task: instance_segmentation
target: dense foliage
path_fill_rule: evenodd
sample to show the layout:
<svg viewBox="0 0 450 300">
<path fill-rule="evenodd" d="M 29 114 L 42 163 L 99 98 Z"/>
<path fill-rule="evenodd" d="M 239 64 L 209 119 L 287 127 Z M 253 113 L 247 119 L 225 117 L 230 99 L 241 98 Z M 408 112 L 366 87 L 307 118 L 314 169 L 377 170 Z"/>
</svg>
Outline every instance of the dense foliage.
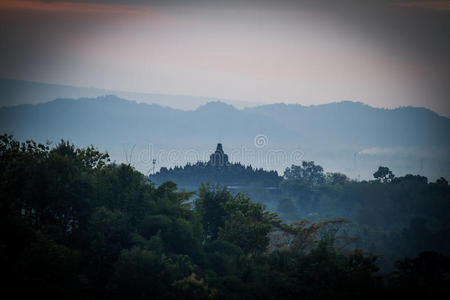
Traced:
<svg viewBox="0 0 450 300">
<path fill-rule="evenodd" d="M 268 212 L 262 204 L 252 202 L 247 195 L 230 193 L 226 188 L 218 186 L 201 186 L 196 199 L 192 201 L 193 193 L 178 190 L 174 182 L 164 182 L 157 187 L 144 176 L 128 165 L 109 164 L 108 156 L 90 147 L 80 150 L 64 140 L 52 148 L 30 141 L 20 143 L 5 135 L 0 137 L 0 260 L 4 293 L 12 292 L 16 297 L 26 296 L 51 298 L 96 299 L 258 299 L 279 298 L 284 299 L 377 298 L 381 295 L 403 296 L 410 292 L 427 296 L 440 292 L 448 292 L 449 258 L 435 252 L 424 252 L 417 258 L 405 259 L 398 262 L 396 272 L 385 278 L 378 276 L 375 256 L 345 247 L 346 238 L 340 233 L 349 221 L 339 218 L 317 222 L 300 221 L 289 224 L 282 223 L 276 214 Z"/>
<path fill-rule="evenodd" d="M 441 178 L 434 182 L 429 183 L 426 177 L 418 175 L 409 175 L 397 177 L 386 167 L 381 166 L 373 175 L 375 180 L 369 181 L 353 181 L 338 173 L 329 173 L 325 174 L 320 166 L 316 166 L 313 162 L 304 162 L 302 166 L 293 166 L 287 169 L 283 181 L 280 186 L 280 192 L 274 200 L 278 203 L 276 209 L 285 221 L 291 221 L 301 219 L 316 221 L 339 217 L 345 217 L 353 222 L 346 229 L 348 234 L 359 238 L 355 246 L 384 257 L 379 260 L 379 264 L 385 271 L 391 271 L 395 261 L 407 256 L 412 257 L 417 255 L 422 251 L 431 250 L 450 255 L 450 187 L 445 179 Z"/>
</svg>

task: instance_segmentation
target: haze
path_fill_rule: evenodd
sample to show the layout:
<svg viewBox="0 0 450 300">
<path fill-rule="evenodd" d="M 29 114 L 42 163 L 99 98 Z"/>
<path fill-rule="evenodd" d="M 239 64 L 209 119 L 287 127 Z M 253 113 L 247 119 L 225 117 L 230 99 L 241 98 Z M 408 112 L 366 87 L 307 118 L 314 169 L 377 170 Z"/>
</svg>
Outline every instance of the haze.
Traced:
<svg viewBox="0 0 450 300">
<path fill-rule="evenodd" d="M 261 103 L 287 102 L 308 105 L 345 100 L 360 101 L 376 107 L 421 106 L 429 108 L 442 115 L 450 116 L 450 109 L 448 104 L 450 64 L 449 51 L 450 6 L 448 1 L 365 1 L 363 6 L 360 1 L 279 1 L 274 2 L 202 1 L 156 1 L 47 1 L 1 0 L 0 5 L 0 37 L 3 42 L 0 48 L 0 77 L 79 86 L 88 86 L 116 90 L 226 98 Z"/>
</svg>

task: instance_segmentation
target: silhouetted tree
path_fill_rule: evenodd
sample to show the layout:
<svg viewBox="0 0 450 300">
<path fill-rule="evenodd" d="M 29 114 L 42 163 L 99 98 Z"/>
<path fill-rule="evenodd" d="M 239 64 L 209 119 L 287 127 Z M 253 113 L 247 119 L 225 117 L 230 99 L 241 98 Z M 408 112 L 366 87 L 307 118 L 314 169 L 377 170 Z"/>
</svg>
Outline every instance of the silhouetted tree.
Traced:
<svg viewBox="0 0 450 300">
<path fill-rule="evenodd" d="M 373 175 L 374 178 L 384 183 L 388 183 L 390 182 L 394 179 L 395 175 L 390 171 L 388 167 L 386 167 L 380 166 L 376 172 Z"/>
</svg>

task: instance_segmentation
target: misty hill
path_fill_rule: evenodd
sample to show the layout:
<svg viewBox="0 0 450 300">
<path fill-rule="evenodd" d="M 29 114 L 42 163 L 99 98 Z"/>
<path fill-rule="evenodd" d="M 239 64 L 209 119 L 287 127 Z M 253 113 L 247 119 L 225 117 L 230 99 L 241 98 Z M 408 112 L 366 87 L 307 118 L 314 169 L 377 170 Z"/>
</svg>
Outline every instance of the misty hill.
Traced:
<svg viewBox="0 0 450 300">
<path fill-rule="evenodd" d="M 282 133 L 288 129 L 268 117 L 249 114 L 221 102 L 209 103 L 193 111 L 184 111 L 158 105 L 138 103 L 121 99 L 115 96 L 105 96 L 97 98 L 59 99 L 42 104 L 32 105 L 23 105 L 0 108 L 1 129 L 20 138 L 32 138 L 40 140 L 46 139 L 57 140 L 61 138 L 70 139 L 81 144 L 89 144 L 97 141 L 97 144 L 134 143 L 141 141 L 152 142 L 173 145 L 179 144 L 189 146 L 186 142 L 212 144 L 221 134 L 239 141 L 243 141 L 263 131 L 270 134 L 281 134 L 287 138 L 288 134 Z"/>
<path fill-rule="evenodd" d="M 277 104 L 260 106 L 253 108 L 246 108 L 245 112 L 266 116 L 295 131 L 299 138 L 308 143 L 327 145 L 334 145 L 342 143 L 354 146 L 369 147 L 382 146 L 386 147 L 405 146 L 450 146 L 450 120 L 424 108 L 410 107 L 403 107 L 395 109 L 381 109 L 372 107 L 359 102 L 344 101 L 337 103 L 333 103 L 311 106 L 304 106 L 296 104 Z"/>
<path fill-rule="evenodd" d="M 0 78 L 0 106 L 8 106 L 22 104 L 34 104 L 47 102 L 50 100 L 61 98 L 72 98 L 97 97 L 107 95 L 116 95 L 122 98 L 146 103 L 155 104 L 181 109 L 194 109 L 208 102 L 212 98 L 183 95 L 171 95 L 165 94 L 143 93 L 109 90 L 92 87 L 78 87 L 66 85 L 44 83 L 2 78 Z M 241 108 L 245 106 L 255 105 L 255 103 L 234 100 L 220 99 L 214 99 L 229 103 Z"/>
<path fill-rule="evenodd" d="M 377 109 L 361 103 L 345 102 L 311 106 L 276 104 L 242 109 L 238 109 L 222 102 L 211 102 L 194 110 L 186 111 L 161 106 L 132 102 L 113 96 L 105 96 L 97 98 L 61 99 L 34 105 L 22 105 L 0 108 L 0 128 L 2 132 L 13 134 L 20 139 L 34 139 L 39 141 L 69 139 L 79 145 L 94 144 L 107 151 L 118 161 L 128 161 L 144 172 L 149 172 L 152 158 L 158 159 L 158 168 L 182 165 L 188 162 L 205 161 L 219 140 L 223 143 L 225 152 L 229 153 L 231 161 L 281 171 L 286 167 L 301 160 L 315 160 L 330 171 L 341 170 L 352 176 L 370 177 L 379 164 L 389 165 L 399 176 L 406 173 L 420 173 L 432 178 L 441 176 L 448 177 L 448 152 L 450 140 L 450 120 L 423 108 L 406 107 L 395 109 Z M 263 144 L 255 145 L 255 137 L 263 137 Z"/>
</svg>

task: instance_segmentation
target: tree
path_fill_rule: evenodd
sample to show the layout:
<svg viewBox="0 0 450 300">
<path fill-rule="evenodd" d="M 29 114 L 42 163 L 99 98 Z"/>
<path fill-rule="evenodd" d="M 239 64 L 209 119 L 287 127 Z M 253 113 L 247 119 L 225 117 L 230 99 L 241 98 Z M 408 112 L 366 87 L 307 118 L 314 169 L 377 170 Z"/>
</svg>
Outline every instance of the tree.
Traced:
<svg viewBox="0 0 450 300">
<path fill-rule="evenodd" d="M 232 199 L 225 203 L 225 218 L 224 227 L 219 229 L 219 239 L 227 241 L 238 246 L 247 254 L 260 254 L 267 250 L 269 243 L 269 233 L 273 230 L 274 226 L 279 226 L 280 222 L 277 215 L 266 210 L 262 204 L 252 202 L 249 197 L 240 193 Z"/>
<path fill-rule="evenodd" d="M 347 183 L 349 180 L 347 176 L 345 174 L 339 173 L 328 172 L 326 175 L 326 183 L 328 184 L 335 185 L 339 184 L 341 185 Z"/>
<path fill-rule="evenodd" d="M 314 186 L 319 185 L 325 183 L 325 176 L 323 172 L 323 168 L 319 165 L 315 165 L 314 161 L 303 161 L 301 166 L 292 165 L 292 166 L 285 169 L 284 176 L 285 179 L 291 179 L 300 180 L 304 182 L 310 186 Z"/>
<path fill-rule="evenodd" d="M 375 179 L 384 183 L 390 183 L 395 177 L 395 175 L 390 171 L 388 167 L 386 167 L 380 166 L 376 172 L 373 175 Z"/>
<path fill-rule="evenodd" d="M 276 215 L 267 211 L 263 205 L 252 201 L 249 197 L 241 193 L 233 196 L 225 187 L 202 185 L 200 188 L 200 193 L 199 197 L 195 202 L 195 208 L 199 215 L 204 228 L 204 237 L 205 241 L 223 240 L 238 246 L 247 254 L 254 253 L 261 253 L 265 251 L 269 243 L 269 239 L 268 235 L 272 228 L 280 222 Z"/>
<path fill-rule="evenodd" d="M 396 258 L 422 250 L 434 250 L 449 253 L 450 188 L 445 180 L 429 184 L 426 177 L 409 175 L 392 180 L 393 174 L 386 168 L 377 173 L 379 179 L 391 183 L 387 185 L 350 181 L 337 173 L 325 176 L 328 184 L 322 184 L 323 170 L 311 162 L 290 168 L 281 186 L 279 209 L 287 215 L 305 199 L 311 203 L 311 212 L 325 212 L 311 216 L 316 222 L 304 220 L 290 224 L 281 224 L 277 215 L 266 210 L 264 205 L 254 202 L 245 193 L 234 194 L 222 186 L 202 186 L 192 208 L 192 193 L 177 189 L 177 184 L 169 181 L 155 185 L 129 165 L 107 164 L 107 156 L 91 147 L 80 149 L 65 141 L 51 147 L 30 141 L 18 142 L 7 136 L 0 137 L 0 271 L 5 278 L 3 286 L 22 298 L 29 291 L 33 296 L 44 294 L 48 298 L 153 298 L 284 299 L 301 298 L 312 299 L 377 298 L 386 295 L 386 290 L 374 275 L 376 257 L 357 250 L 352 252 L 346 247 L 355 241 L 355 231 L 368 240 L 358 245 L 367 250 L 369 242 L 377 243 L 376 253 L 383 253 L 388 247 L 386 258 L 395 254 Z M 404 261 L 398 265 L 399 272 L 393 275 L 393 284 L 387 282 L 389 291 L 402 296 L 409 291 L 415 295 L 428 296 L 439 293 L 448 293 L 449 262 L 447 257 L 436 253 L 424 253 L 417 259 Z M 355 219 L 359 206 L 371 214 L 360 214 L 362 220 L 350 227 L 342 216 Z M 408 230 L 398 229 L 415 215 Z M 303 205 L 299 211 L 304 212 L 308 206 Z M 374 222 L 366 222 L 371 215 Z"/>
<path fill-rule="evenodd" d="M 199 198 L 195 200 L 195 209 L 200 217 L 200 220 L 203 225 L 204 241 L 213 240 L 217 239 L 219 232 L 219 228 L 224 227 L 226 213 L 225 210 L 225 204 L 233 199 L 232 195 L 225 186 L 214 185 L 212 186 L 202 184 L 199 189 Z"/>
<path fill-rule="evenodd" d="M 130 250 L 126 249 L 122 251 L 118 260 L 115 266 L 115 271 L 108 286 L 109 298 L 127 299 L 131 298 L 136 299 L 141 299 L 154 298 L 159 299 L 176 298 L 172 294 L 172 284 L 190 275 L 195 269 L 189 258 L 185 256 L 169 258 L 163 254 L 161 255 L 151 251 L 135 247 Z"/>
<path fill-rule="evenodd" d="M 442 185 L 446 186 L 444 185 L 448 185 L 448 181 L 443 177 L 440 177 L 440 178 L 436 180 L 436 184 Z"/>
<path fill-rule="evenodd" d="M 396 262 L 397 271 L 392 276 L 392 288 L 395 295 L 400 295 L 409 298 L 426 298 L 434 295 L 443 297 L 450 294 L 449 286 L 450 282 L 448 275 L 450 272 L 450 258 L 433 251 L 425 251 L 420 253 L 418 257 L 411 259 L 407 258 Z"/>
<path fill-rule="evenodd" d="M 210 289 L 203 279 L 197 279 L 195 273 L 192 274 L 180 280 L 174 282 L 172 285 L 177 295 L 176 298 L 179 299 L 213 299 L 217 290 Z"/>
</svg>

